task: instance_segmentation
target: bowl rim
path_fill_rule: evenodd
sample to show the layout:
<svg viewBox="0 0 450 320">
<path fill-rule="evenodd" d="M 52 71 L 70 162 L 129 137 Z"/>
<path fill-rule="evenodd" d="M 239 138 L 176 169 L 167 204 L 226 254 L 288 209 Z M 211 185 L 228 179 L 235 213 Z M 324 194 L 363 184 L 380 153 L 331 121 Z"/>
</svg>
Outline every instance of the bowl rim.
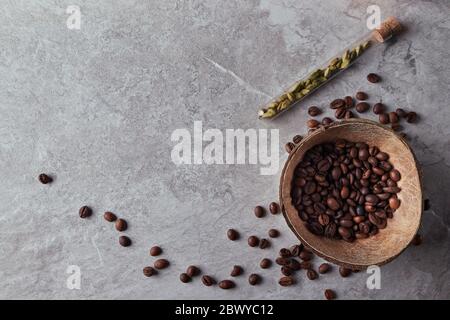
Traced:
<svg viewBox="0 0 450 320">
<path fill-rule="evenodd" d="M 289 154 L 281 171 L 279 189 L 279 198 L 281 210 L 286 222 L 291 230 L 304 246 L 320 257 L 337 265 L 356 270 L 362 270 L 374 264 L 350 264 L 340 260 L 336 257 L 332 257 L 318 250 L 309 244 L 307 240 L 304 239 L 300 233 L 294 226 L 290 219 L 283 201 L 283 186 L 287 184 L 290 186 L 291 182 L 286 182 L 284 178 L 286 170 L 290 161 L 298 151 L 304 142 L 318 135 L 324 134 L 328 130 L 332 128 L 348 125 L 350 123 L 374 125 L 395 135 L 395 136 L 407 149 L 412 155 L 414 162 L 414 168 L 418 174 L 418 179 L 420 194 L 420 201 L 421 205 L 417 227 L 414 234 L 417 234 L 422 221 L 423 211 L 423 190 L 422 171 L 419 165 L 416 155 L 406 140 L 390 128 L 372 120 L 366 119 L 355 118 L 351 119 L 348 119 L 336 121 L 328 125 L 325 125 L 320 127 L 303 138 L 292 150 Z M 407 249 L 413 240 L 413 237 L 399 252 L 384 260 L 376 263 L 377 266 L 381 266 L 392 261 Z M 290 187 L 287 194 L 290 196 L 291 192 Z"/>
</svg>

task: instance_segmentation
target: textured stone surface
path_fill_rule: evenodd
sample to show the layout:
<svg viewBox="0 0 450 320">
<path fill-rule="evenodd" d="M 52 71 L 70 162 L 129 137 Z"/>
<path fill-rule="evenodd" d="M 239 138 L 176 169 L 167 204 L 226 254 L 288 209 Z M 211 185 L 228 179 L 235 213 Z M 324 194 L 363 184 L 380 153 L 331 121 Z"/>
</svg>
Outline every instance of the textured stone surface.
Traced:
<svg viewBox="0 0 450 320">
<path fill-rule="evenodd" d="M 324 288 L 335 288 L 340 298 L 428 298 L 450 298 L 449 214 L 450 166 L 449 51 L 448 36 L 450 25 L 448 1 L 268 1 L 120 1 L 81 1 L 82 21 L 80 31 L 67 29 L 65 8 L 73 1 L 22 1 L 4 3 L 1 11 L 0 48 L 0 298 L 138 298 L 207 298 L 322 299 Z M 258 106 L 302 75 L 366 31 L 366 7 L 375 3 L 380 5 L 383 17 L 397 14 L 408 27 L 408 31 L 393 44 L 374 48 L 357 64 L 308 100 L 305 104 L 327 105 L 331 98 L 355 93 L 359 89 L 368 91 L 371 103 L 381 99 L 392 108 L 396 106 L 417 110 L 421 117 L 420 124 L 407 126 L 406 132 L 423 167 L 425 193 L 431 200 L 433 209 L 425 214 L 421 231 L 424 236 L 424 245 L 407 249 L 399 258 L 382 268 L 382 290 L 368 290 L 365 285 L 367 275 L 362 272 L 341 280 L 336 269 L 313 283 L 301 275 L 298 286 L 282 289 L 276 282 L 279 272 L 275 267 L 261 271 L 257 265 L 262 257 L 274 257 L 278 248 L 292 244 L 295 240 L 280 215 L 257 220 L 252 213 L 254 205 L 267 203 L 277 198 L 278 176 L 261 176 L 257 165 L 176 166 L 170 161 L 171 133 L 177 128 L 192 128 L 194 120 L 201 120 L 207 128 L 280 128 L 280 143 L 305 130 L 306 108 L 298 108 L 272 122 L 262 122 L 256 118 Z M 177 277 L 190 264 L 198 264 L 203 271 L 221 279 L 226 278 L 235 263 L 243 264 L 247 274 L 256 271 L 265 278 L 260 288 L 248 286 L 246 276 L 237 279 L 237 289 L 228 291 L 204 287 L 198 279 L 189 284 L 182 284 Z M 172 266 L 150 279 L 143 277 L 142 268 L 156 260 L 147 254 L 153 244 L 160 244 Z M 126 232 L 134 241 L 130 248 L 118 246 L 118 232 L 101 217 L 109 209 L 130 222 Z M 272 226 L 283 232 L 270 249 L 262 250 L 247 247 L 245 239 L 250 234 L 263 235 Z M 79 265 L 82 275 L 81 290 L 66 289 L 68 265 Z M 93 207 L 95 213 L 90 219 L 80 220 L 77 211 L 84 203 Z M 245 238 L 234 243 L 225 238 L 228 227 L 237 228 Z M 384 79 L 379 85 L 371 85 L 364 80 L 367 72 L 378 72 Z M 55 175 L 52 185 L 41 185 L 36 178 L 41 171 Z M 286 159 L 280 146 L 281 163 Z"/>
</svg>

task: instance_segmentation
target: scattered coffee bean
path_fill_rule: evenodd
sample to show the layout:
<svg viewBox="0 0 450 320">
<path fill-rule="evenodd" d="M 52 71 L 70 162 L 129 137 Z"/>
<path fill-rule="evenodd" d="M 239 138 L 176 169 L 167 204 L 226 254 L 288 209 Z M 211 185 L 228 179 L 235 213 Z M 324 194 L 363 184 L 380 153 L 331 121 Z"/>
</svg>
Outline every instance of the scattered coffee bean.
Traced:
<svg viewBox="0 0 450 320">
<path fill-rule="evenodd" d="M 287 153 L 289 153 L 293 150 L 295 146 L 292 142 L 289 142 L 285 144 L 285 149 Z"/>
<path fill-rule="evenodd" d="M 430 210 L 431 206 L 430 204 L 430 200 L 429 199 L 425 199 L 424 202 L 424 210 L 426 211 Z"/>
<path fill-rule="evenodd" d="M 256 206 L 254 209 L 254 213 L 256 217 L 261 218 L 265 215 L 265 210 L 264 208 L 260 206 Z"/>
<path fill-rule="evenodd" d="M 336 298 L 336 295 L 334 291 L 330 289 L 326 289 L 324 292 L 325 298 L 328 300 L 332 300 Z"/>
<path fill-rule="evenodd" d="M 259 246 L 260 249 L 265 249 L 269 247 L 270 247 L 270 243 L 269 240 L 268 240 L 264 238 L 263 237 L 260 241 Z"/>
<path fill-rule="evenodd" d="M 280 285 L 286 287 L 286 286 L 290 286 L 296 283 L 295 282 L 295 281 L 293 277 L 289 276 L 285 276 L 281 278 L 280 277 L 279 284 Z"/>
<path fill-rule="evenodd" d="M 301 135 L 295 135 L 292 140 L 293 140 L 293 143 L 296 144 L 300 143 L 303 138 Z"/>
<path fill-rule="evenodd" d="M 43 173 L 38 176 L 38 180 L 43 184 L 47 184 L 52 182 L 53 181 L 52 177 L 51 177 L 46 174 Z"/>
<path fill-rule="evenodd" d="M 347 110 L 344 115 L 345 120 L 346 119 L 349 119 L 354 118 L 354 115 L 352 111 L 351 110 Z"/>
<path fill-rule="evenodd" d="M 278 230 L 276 229 L 270 229 L 268 232 L 269 237 L 273 238 L 277 238 L 279 235 L 280 234 Z"/>
<path fill-rule="evenodd" d="M 271 202 L 269 206 L 269 210 L 271 213 L 272 214 L 278 214 L 280 210 L 278 203 L 274 202 Z"/>
<path fill-rule="evenodd" d="M 304 261 L 309 261 L 313 258 L 313 254 L 309 251 L 304 249 L 305 250 L 302 250 L 299 256 L 300 259 Z"/>
<path fill-rule="evenodd" d="M 352 272 L 352 270 L 341 266 L 339 268 L 339 272 L 342 278 L 343 276 L 344 278 L 350 276 L 350 275 Z"/>
<path fill-rule="evenodd" d="M 227 232 L 227 237 L 232 241 L 234 241 L 238 239 L 239 238 L 239 234 L 236 230 L 232 229 L 229 229 Z"/>
<path fill-rule="evenodd" d="M 335 113 L 335 117 L 338 119 L 343 119 L 345 116 L 347 110 L 344 108 L 338 108 L 340 109 L 336 109 Z"/>
<path fill-rule="evenodd" d="M 201 279 L 202 279 L 202 283 L 206 286 L 211 286 L 215 284 L 216 283 L 215 279 L 208 275 L 203 275 Z"/>
<path fill-rule="evenodd" d="M 255 247 L 259 245 L 259 241 L 260 242 L 258 237 L 254 236 L 250 236 L 248 239 L 248 245 L 251 247 Z"/>
<path fill-rule="evenodd" d="M 389 122 L 389 116 L 387 114 L 383 113 L 379 115 L 379 122 L 382 124 L 388 124 Z"/>
<path fill-rule="evenodd" d="M 163 269 L 167 268 L 170 264 L 168 260 L 164 259 L 159 259 L 154 262 L 154 267 L 157 269 Z"/>
<path fill-rule="evenodd" d="M 320 274 L 324 274 L 328 272 L 331 268 L 330 264 L 326 263 L 324 263 L 319 266 L 319 270 L 318 268 Z"/>
<path fill-rule="evenodd" d="M 119 243 L 121 246 L 126 247 L 130 246 L 132 242 L 130 238 L 126 236 L 120 236 L 119 239 Z"/>
<path fill-rule="evenodd" d="M 235 287 L 235 283 L 233 281 L 229 280 L 223 280 L 219 282 L 219 286 L 221 289 L 225 289 L 225 290 L 234 288 Z"/>
<path fill-rule="evenodd" d="M 307 270 L 307 276 L 309 280 L 313 280 L 317 279 L 318 275 L 316 271 L 312 269 L 308 269 L 310 270 Z"/>
<path fill-rule="evenodd" d="M 180 281 L 184 283 L 187 283 L 191 281 L 193 279 L 186 273 L 181 273 L 180 276 Z"/>
<path fill-rule="evenodd" d="M 374 73 L 370 73 L 369 75 L 368 73 L 367 80 L 372 83 L 376 83 L 380 81 L 380 77 L 376 74 Z"/>
<path fill-rule="evenodd" d="M 261 277 L 257 274 L 251 274 L 248 279 L 249 283 L 249 284 L 253 286 L 259 284 L 261 281 Z"/>
<path fill-rule="evenodd" d="M 422 236 L 420 234 L 416 234 L 413 239 L 411 243 L 415 246 L 418 246 L 422 244 L 423 240 Z"/>
<path fill-rule="evenodd" d="M 312 268 L 312 265 L 310 261 L 304 261 L 300 262 L 300 268 L 304 270 L 308 270 Z"/>
<path fill-rule="evenodd" d="M 281 270 L 281 273 L 285 276 L 291 276 L 293 272 L 293 270 L 288 266 L 282 266 L 280 272 Z"/>
<path fill-rule="evenodd" d="M 318 115 L 322 113 L 321 109 L 316 106 L 312 106 L 308 108 L 308 114 L 312 117 L 318 116 Z"/>
<path fill-rule="evenodd" d="M 157 274 L 157 272 L 153 267 L 149 266 L 143 268 L 143 273 L 146 277 L 150 277 L 156 274 Z"/>
<path fill-rule="evenodd" d="M 409 123 L 414 123 L 416 122 L 418 117 L 416 112 L 409 112 L 406 116 L 406 121 Z"/>
<path fill-rule="evenodd" d="M 261 260 L 260 265 L 261 268 L 264 269 L 270 268 L 272 264 L 272 261 L 269 259 L 267 258 L 265 258 Z"/>
<path fill-rule="evenodd" d="M 288 266 L 291 269 L 295 271 L 297 271 L 301 269 L 302 267 L 301 268 L 301 263 L 297 260 L 293 258 L 294 259 L 290 259 Z"/>
<path fill-rule="evenodd" d="M 150 251 L 150 255 L 153 256 L 157 256 L 161 254 L 162 253 L 162 249 L 158 246 L 155 246 L 151 247 Z"/>
<path fill-rule="evenodd" d="M 115 214 L 111 212 L 108 211 L 104 213 L 104 219 L 109 222 L 113 222 L 116 221 L 117 218 Z"/>
<path fill-rule="evenodd" d="M 238 265 L 234 265 L 232 270 L 230 274 L 233 278 L 234 277 L 241 275 L 243 273 L 243 269 L 242 267 Z"/>
<path fill-rule="evenodd" d="M 389 121 L 391 124 L 398 123 L 399 119 L 399 118 L 396 112 L 389 112 L 388 117 L 389 115 Z"/>
<path fill-rule="evenodd" d="M 403 127 L 398 123 L 393 123 L 392 122 L 391 127 L 392 130 L 397 132 L 403 130 Z"/>
<path fill-rule="evenodd" d="M 398 116 L 398 117 L 403 118 L 405 118 L 407 116 L 407 112 L 403 109 L 401 108 L 397 108 L 396 111 L 395 111 Z"/>
<path fill-rule="evenodd" d="M 318 121 L 314 119 L 309 119 L 307 122 L 308 129 L 309 128 L 316 128 L 320 125 L 319 121 Z"/>
<path fill-rule="evenodd" d="M 356 109 L 359 113 L 363 113 L 367 111 L 370 107 L 368 103 L 364 102 L 360 102 L 356 104 Z"/>
<path fill-rule="evenodd" d="M 193 277 L 199 275 L 201 272 L 199 268 L 195 266 L 192 265 L 187 268 L 186 273 L 189 277 Z"/>
<path fill-rule="evenodd" d="M 327 117 L 324 117 L 322 120 L 322 125 L 329 125 L 334 122 L 331 118 Z"/>
<path fill-rule="evenodd" d="M 333 109 L 337 109 L 345 107 L 346 104 L 344 100 L 342 99 L 337 99 L 333 100 L 330 104 L 330 108 Z"/>
<path fill-rule="evenodd" d="M 284 258 L 288 258 L 292 256 L 292 255 L 291 251 L 285 248 L 281 248 L 279 252 L 279 256 Z"/>
<path fill-rule="evenodd" d="M 80 218 L 86 218 L 92 215 L 92 210 L 91 208 L 87 206 L 84 206 L 79 209 L 79 214 Z"/>
<path fill-rule="evenodd" d="M 299 245 L 293 245 L 292 247 L 291 245 L 290 251 L 292 256 L 294 257 L 298 257 L 303 249 L 303 247 Z"/>
<path fill-rule="evenodd" d="M 377 115 L 380 115 L 384 113 L 385 107 L 382 103 L 376 103 L 375 105 L 374 103 L 373 109 L 373 113 Z"/>
<path fill-rule="evenodd" d="M 350 96 L 346 96 L 344 99 L 346 107 L 347 108 L 353 108 L 354 106 L 354 99 Z"/>
<path fill-rule="evenodd" d="M 277 257 L 275 261 L 278 265 L 283 266 L 289 265 L 290 261 L 289 258 L 281 257 Z"/>
<path fill-rule="evenodd" d="M 362 91 L 356 93 L 356 99 L 360 100 L 361 101 L 367 100 L 368 99 L 368 95 L 364 92 L 360 92 Z"/>
<path fill-rule="evenodd" d="M 127 228 L 127 223 L 124 219 L 120 219 L 120 218 L 116 220 L 115 225 L 116 230 L 120 231 L 121 232 L 126 230 Z"/>
</svg>

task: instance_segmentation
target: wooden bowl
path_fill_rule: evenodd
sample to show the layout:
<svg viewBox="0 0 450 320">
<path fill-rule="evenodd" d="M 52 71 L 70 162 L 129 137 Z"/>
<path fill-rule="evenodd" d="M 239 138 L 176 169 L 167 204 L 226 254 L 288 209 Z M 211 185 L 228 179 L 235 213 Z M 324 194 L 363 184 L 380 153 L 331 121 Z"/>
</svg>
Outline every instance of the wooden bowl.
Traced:
<svg viewBox="0 0 450 320">
<path fill-rule="evenodd" d="M 419 228 L 423 207 L 421 176 L 418 167 L 415 156 L 405 140 L 399 136 L 393 131 L 373 121 L 360 119 L 349 119 L 341 122 L 337 122 L 317 130 L 305 137 L 291 152 L 281 174 L 280 185 L 280 201 L 285 219 L 292 230 L 303 244 L 316 254 L 333 263 L 352 269 L 364 269 L 372 265 L 382 265 L 394 259 L 409 245 Z M 291 191 L 295 168 L 302 159 L 306 151 L 318 144 L 334 141 L 339 138 L 355 142 L 365 142 L 370 146 L 374 145 L 390 155 L 390 161 L 400 172 L 402 177 L 398 184 L 402 191 L 397 194 L 402 203 L 393 218 L 388 220 L 387 227 L 374 236 L 364 239 L 358 239 L 351 243 L 341 240 L 335 240 L 315 235 L 308 231 L 304 223 L 299 217 L 297 209 L 292 205 Z"/>
</svg>

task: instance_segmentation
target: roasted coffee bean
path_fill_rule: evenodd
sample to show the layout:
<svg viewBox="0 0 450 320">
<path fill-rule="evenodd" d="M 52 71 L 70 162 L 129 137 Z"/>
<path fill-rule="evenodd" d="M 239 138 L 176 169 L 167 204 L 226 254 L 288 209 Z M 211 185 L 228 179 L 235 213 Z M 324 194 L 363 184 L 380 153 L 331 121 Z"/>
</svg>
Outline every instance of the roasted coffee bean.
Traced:
<svg viewBox="0 0 450 320">
<path fill-rule="evenodd" d="M 321 109 L 316 106 L 312 106 L 308 108 L 308 114 L 312 117 L 314 117 L 322 113 Z"/>
<path fill-rule="evenodd" d="M 109 222 L 113 222 L 116 221 L 117 217 L 114 213 L 108 211 L 104 213 L 104 219 Z"/>
<path fill-rule="evenodd" d="M 294 257 L 298 257 L 300 254 L 303 248 L 301 247 L 303 246 L 297 245 L 293 245 L 292 247 L 291 245 L 290 251 L 292 256 Z"/>
<path fill-rule="evenodd" d="M 309 280 L 313 280 L 317 279 L 318 275 L 316 271 L 312 269 L 308 269 L 310 270 L 307 270 L 307 276 Z"/>
<path fill-rule="evenodd" d="M 260 265 L 261 268 L 264 269 L 270 268 L 272 264 L 272 261 L 269 259 L 267 258 L 265 258 L 261 260 Z"/>
<path fill-rule="evenodd" d="M 226 290 L 231 289 L 235 287 L 235 283 L 233 281 L 229 280 L 223 280 L 219 282 L 219 286 L 221 289 L 225 289 Z"/>
<path fill-rule="evenodd" d="M 336 236 L 337 232 L 337 227 L 335 223 L 331 222 L 325 227 L 325 229 L 324 233 L 325 237 L 330 238 L 334 238 Z"/>
<path fill-rule="evenodd" d="M 257 218 L 262 218 L 265 214 L 265 210 L 264 208 L 260 206 L 256 206 L 254 209 L 254 213 Z"/>
<path fill-rule="evenodd" d="M 399 119 L 399 118 L 396 112 L 389 112 L 388 117 L 389 115 L 389 121 L 391 124 L 398 123 Z"/>
<path fill-rule="evenodd" d="M 320 124 L 317 120 L 313 119 L 309 119 L 306 124 L 307 124 L 307 127 L 311 129 L 317 128 Z"/>
<path fill-rule="evenodd" d="M 381 103 L 378 103 L 374 104 L 374 105 L 372 110 L 374 114 L 380 115 L 384 113 L 385 108 L 383 104 Z"/>
<path fill-rule="evenodd" d="M 405 118 L 407 116 L 407 112 L 403 109 L 401 108 L 397 108 L 395 112 L 397 113 L 398 117 L 403 118 Z"/>
<path fill-rule="evenodd" d="M 358 104 L 357 102 L 355 109 L 356 107 L 356 109 L 359 113 L 363 113 L 367 111 L 368 109 L 369 111 L 370 105 L 368 103 L 364 102 L 359 102 Z"/>
<path fill-rule="evenodd" d="M 185 273 L 181 273 L 180 276 L 180 281 L 184 283 L 187 283 L 191 281 L 192 279 L 189 275 Z"/>
<path fill-rule="evenodd" d="M 333 100 L 330 104 L 330 108 L 333 109 L 338 109 L 344 107 L 346 106 L 344 105 L 346 105 L 344 100 L 342 99 L 337 99 Z"/>
<path fill-rule="evenodd" d="M 164 259 L 159 259 L 154 262 L 154 267 L 157 269 L 164 269 L 168 267 L 170 263 L 169 262 L 168 260 Z"/>
<path fill-rule="evenodd" d="M 272 214 L 278 214 L 280 210 L 280 208 L 278 204 L 279 203 L 273 202 L 271 202 L 269 206 L 269 210 L 271 213 Z"/>
<path fill-rule="evenodd" d="M 316 190 L 316 183 L 313 181 L 308 181 L 305 186 L 304 188 L 304 192 L 308 195 L 309 195 L 313 194 Z"/>
<path fill-rule="evenodd" d="M 406 121 L 409 123 L 414 123 L 416 122 L 418 117 L 416 112 L 412 112 L 414 111 L 410 112 L 406 115 Z"/>
<path fill-rule="evenodd" d="M 273 238 L 277 238 L 279 235 L 280 234 L 278 230 L 274 229 L 270 229 L 268 232 L 269 237 Z"/>
<path fill-rule="evenodd" d="M 383 113 L 381 114 L 379 114 L 379 122 L 382 124 L 388 124 L 389 122 L 389 116 L 387 114 Z"/>
<path fill-rule="evenodd" d="M 51 177 L 46 174 L 43 173 L 38 176 L 38 180 L 43 184 L 47 184 L 52 182 L 53 181 L 52 177 Z"/>
<path fill-rule="evenodd" d="M 331 269 L 331 265 L 327 263 L 324 263 L 320 265 L 318 270 L 320 274 L 324 274 L 328 272 Z"/>
<path fill-rule="evenodd" d="M 340 109 L 336 109 L 335 113 L 335 117 L 338 119 L 343 119 L 345 116 L 347 110 L 344 108 L 338 108 Z"/>
<path fill-rule="evenodd" d="M 238 239 L 239 238 L 239 234 L 236 230 L 232 229 L 229 229 L 227 232 L 227 237 L 232 241 L 234 241 Z"/>
<path fill-rule="evenodd" d="M 300 143 L 303 138 L 301 135 L 295 135 L 292 140 L 294 144 L 296 144 Z"/>
<path fill-rule="evenodd" d="M 309 251 L 305 249 L 300 253 L 299 258 L 304 261 L 310 261 L 313 257 L 313 256 L 312 252 Z"/>
<path fill-rule="evenodd" d="M 314 234 L 319 236 L 323 235 L 324 231 L 324 229 L 322 225 L 318 223 L 314 222 L 311 222 L 306 225 L 306 226 L 309 231 Z"/>
<path fill-rule="evenodd" d="M 153 267 L 149 266 L 143 268 L 143 272 L 144 276 L 149 277 L 153 276 L 153 275 L 157 274 L 157 272 Z"/>
<path fill-rule="evenodd" d="M 375 73 L 371 73 L 367 75 L 367 80 L 372 83 L 376 83 L 380 81 L 380 77 L 376 74 Z"/>
<path fill-rule="evenodd" d="M 291 142 L 289 142 L 285 144 L 285 149 L 287 153 L 292 153 L 290 152 L 294 149 L 295 145 Z"/>
<path fill-rule="evenodd" d="M 352 270 L 341 266 L 339 268 L 339 272 L 342 278 L 343 276 L 344 278 L 350 276 L 352 272 Z"/>
<path fill-rule="evenodd" d="M 132 242 L 130 238 L 126 236 L 120 236 L 119 239 L 119 243 L 121 246 L 126 247 L 130 246 Z"/>
<path fill-rule="evenodd" d="M 335 211 L 339 209 L 340 208 L 340 204 L 339 203 L 334 197 L 328 197 L 326 201 L 327 205 L 331 210 Z"/>
<path fill-rule="evenodd" d="M 411 243 L 415 246 L 418 246 L 422 244 L 423 240 L 422 236 L 420 234 L 416 234 L 413 239 Z"/>
<path fill-rule="evenodd" d="M 291 257 L 292 255 L 291 251 L 285 248 L 281 248 L 279 252 L 279 256 L 285 258 Z"/>
<path fill-rule="evenodd" d="M 393 171 L 390 171 L 389 175 L 392 180 L 396 182 L 400 181 L 401 177 L 401 175 L 399 171 L 395 169 L 391 170 Z"/>
<path fill-rule="evenodd" d="M 251 274 L 248 279 L 249 284 L 253 286 L 254 285 L 256 285 L 260 283 L 261 281 L 261 277 L 257 274 Z"/>
<path fill-rule="evenodd" d="M 248 245 L 251 247 L 257 247 L 259 244 L 259 238 L 255 236 L 250 236 L 248 239 Z"/>
<path fill-rule="evenodd" d="M 397 197 L 397 196 L 393 195 L 395 196 L 390 197 L 389 200 L 389 204 L 390 208 L 394 209 L 392 210 L 397 210 L 400 206 L 400 201 Z"/>
<path fill-rule="evenodd" d="M 295 281 L 293 277 L 289 276 L 285 276 L 279 279 L 279 285 L 286 287 L 286 286 L 290 286 L 296 283 L 295 282 Z"/>
<path fill-rule="evenodd" d="M 355 118 L 354 117 L 354 115 L 352 111 L 348 110 L 347 109 L 344 115 L 344 118 L 347 119 Z"/>
<path fill-rule="evenodd" d="M 280 272 L 281 270 L 281 273 L 285 276 L 291 276 L 293 274 L 293 270 L 290 267 L 286 266 L 282 266 Z"/>
<path fill-rule="evenodd" d="M 158 246 L 155 246 L 151 247 L 150 251 L 150 255 L 153 256 L 157 256 L 161 254 L 162 253 L 162 249 Z"/>
<path fill-rule="evenodd" d="M 202 283 L 206 286 L 211 286 L 215 284 L 217 282 L 212 277 L 208 275 L 204 275 L 203 277 L 202 275 Z"/>
<path fill-rule="evenodd" d="M 330 217 L 327 214 L 323 213 L 319 215 L 318 220 L 319 224 L 323 225 L 321 226 L 326 226 L 328 225 L 330 221 Z"/>
<path fill-rule="evenodd" d="M 188 276 L 193 277 L 199 275 L 201 272 L 199 268 L 195 266 L 192 265 L 187 268 L 186 273 Z"/>
<path fill-rule="evenodd" d="M 290 261 L 289 258 L 281 257 L 277 257 L 275 261 L 278 265 L 282 266 L 289 265 Z"/>
<path fill-rule="evenodd" d="M 350 96 L 346 96 L 344 99 L 346 107 L 349 108 L 353 108 L 354 104 L 354 101 L 352 97 Z"/>
<path fill-rule="evenodd" d="M 84 206 L 79 209 L 79 214 L 80 218 L 86 218 L 92 215 L 92 210 L 91 208 L 87 206 Z"/>
<path fill-rule="evenodd" d="M 233 278 L 234 277 L 241 275 L 243 273 L 243 269 L 242 267 L 238 265 L 234 265 L 232 270 L 230 274 Z"/>
<path fill-rule="evenodd" d="M 324 295 L 327 300 L 334 300 L 336 297 L 336 295 L 334 291 L 330 289 L 327 289 L 324 291 Z"/>
<path fill-rule="evenodd" d="M 368 95 L 364 92 L 360 92 L 362 91 L 356 93 L 356 99 L 360 100 L 361 101 L 366 100 L 368 99 Z"/>
<path fill-rule="evenodd" d="M 301 265 L 299 261 L 293 258 L 291 259 L 290 260 L 290 261 L 288 265 L 288 267 L 294 271 L 297 271 L 301 269 Z"/>
<path fill-rule="evenodd" d="M 346 238 L 350 238 L 352 235 L 351 229 L 344 227 L 342 227 L 342 226 L 338 228 L 338 231 L 341 236 L 341 237 Z"/>
<path fill-rule="evenodd" d="M 127 228 L 127 222 L 123 219 L 120 218 L 116 220 L 115 225 L 116 230 L 118 230 L 120 232 L 125 231 Z"/>
<path fill-rule="evenodd" d="M 324 117 L 322 120 L 322 125 L 329 125 L 334 122 L 331 118 L 327 117 Z"/>
<path fill-rule="evenodd" d="M 270 243 L 267 239 L 263 238 L 260 240 L 259 247 L 261 249 L 265 249 L 269 247 L 270 247 Z"/>
</svg>

